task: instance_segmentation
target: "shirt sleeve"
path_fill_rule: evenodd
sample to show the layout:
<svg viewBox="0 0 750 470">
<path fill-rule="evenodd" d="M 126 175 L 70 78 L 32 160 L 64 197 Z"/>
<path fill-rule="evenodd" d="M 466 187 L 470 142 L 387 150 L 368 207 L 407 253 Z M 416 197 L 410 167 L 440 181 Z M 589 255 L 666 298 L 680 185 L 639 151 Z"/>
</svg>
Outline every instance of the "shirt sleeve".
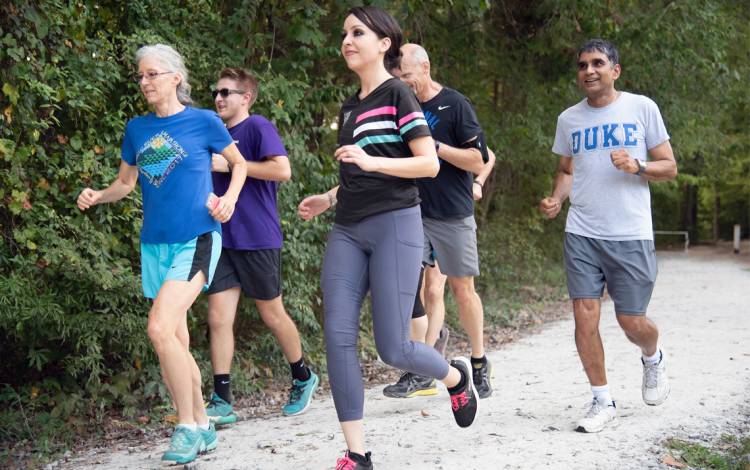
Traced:
<svg viewBox="0 0 750 470">
<path fill-rule="evenodd" d="M 456 134 L 456 140 L 460 147 L 464 148 L 468 146 L 474 146 L 469 142 L 479 137 L 482 132 L 476 113 L 472 106 L 466 98 L 461 95 L 461 99 L 457 100 L 455 114 L 456 112 L 456 120 L 454 121 L 457 125 L 455 130 Z"/>
<path fill-rule="evenodd" d="M 209 112 L 207 118 L 207 128 L 206 132 L 207 146 L 212 153 L 219 153 L 222 151 L 234 141 L 223 123 L 217 114 L 213 112 Z"/>
<path fill-rule="evenodd" d="M 431 132 L 425 118 L 421 108 L 416 98 L 410 90 L 404 86 L 397 88 L 397 102 L 396 123 L 401 137 L 405 143 L 420 137 L 431 136 Z"/>
<path fill-rule="evenodd" d="M 558 118 L 554 143 L 551 151 L 558 155 L 568 157 L 572 156 L 572 150 L 570 147 L 570 143 L 567 137 L 564 123 L 561 115 Z"/>
<path fill-rule="evenodd" d="M 647 150 L 650 150 L 655 147 L 666 141 L 670 138 L 668 134 L 659 109 L 657 104 L 650 99 L 646 99 L 646 121 L 645 138 Z"/>
<path fill-rule="evenodd" d="M 288 156 L 287 152 L 276 128 L 273 123 L 264 119 L 257 129 L 257 137 L 259 142 L 258 149 L 258 157 L 262 159 L 267 157 L 276 156 Z"/>
<path fill-rule="evenodd" d="M 136 166 L 136 151 L 133 145 L 132 140 L 132 127 L 129 121 L 126 126 L 121 147 L 121 159 L 131 166 Z"/>
</svg>

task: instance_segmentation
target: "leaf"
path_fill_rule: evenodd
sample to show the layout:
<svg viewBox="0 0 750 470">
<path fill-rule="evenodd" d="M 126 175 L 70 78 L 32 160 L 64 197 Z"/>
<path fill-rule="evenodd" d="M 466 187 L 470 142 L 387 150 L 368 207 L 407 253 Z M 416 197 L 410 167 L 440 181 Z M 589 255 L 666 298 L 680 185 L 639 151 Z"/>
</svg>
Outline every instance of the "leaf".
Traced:
<svg viewBox="0 0 750 470">
<path fill-rule="evenodd" d="M 9 83 L 4 83 L 2 87 L 3 92 L 9 99 L 12 104 L 16 106 L 19 95 L 17 88 Z"/>
<path fill-rule="evenodd" d="M 686 466 L 687 465 L 683 462 L 674 458 L 671 454 L 668 454 L 663 457 L 662 462 L 664 464 L 672 467 L 679 468 L 685 468 Z"/>
<path fill-rule="evenodd" d="M 81 139 L 79 135 L 74 135 L 70 140 L 70 144 L 73 149 L 77 151 L 81 149 L 82 147 L 82 143 Z"/>
</svg>

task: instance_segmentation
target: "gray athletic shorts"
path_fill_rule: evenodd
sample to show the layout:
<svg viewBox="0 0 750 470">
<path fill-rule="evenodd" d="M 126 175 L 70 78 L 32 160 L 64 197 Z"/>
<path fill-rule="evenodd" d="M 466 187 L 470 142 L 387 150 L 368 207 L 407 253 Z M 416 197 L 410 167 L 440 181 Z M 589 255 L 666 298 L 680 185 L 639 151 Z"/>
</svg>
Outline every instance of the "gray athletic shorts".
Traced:
<svg viewBox="0 0 750 470">
<path fill-rule="evenodd" d="M 564 243 L 564 253 L 568 290 L 571 299 L 601 298 L 606 283 L 607 290 L 615 305 L 616 314 L 641 315 L 645 314 L 652 294 L 657 274 L 657 266 L 654 243 L 650 240 L 615 241 L 590 238 L 566 232 Z"/>
<path fill-rule="evenodd" d="M 473 215 L 465 218 L 441 220 L 423 217 L 424 239 L 424 250 L 423 263 L 434 267 L 436 259 L 443 274 L 452 277 L 479 276 L 479 261 L 477 248 L 476 223 Z"/>
</svg>

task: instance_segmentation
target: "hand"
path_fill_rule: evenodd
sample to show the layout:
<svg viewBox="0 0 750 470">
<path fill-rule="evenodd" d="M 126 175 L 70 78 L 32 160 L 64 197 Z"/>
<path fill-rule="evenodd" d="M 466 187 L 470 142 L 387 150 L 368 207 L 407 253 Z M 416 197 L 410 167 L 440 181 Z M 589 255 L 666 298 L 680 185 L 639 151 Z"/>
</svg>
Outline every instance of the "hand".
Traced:
<svg viewBox="0 0 750 470">
<path fill-rule="evenodd" d="M 556 217 L 559 213 L 561 211 L 562 205 L 561 201 L 555 197 L 548 197 L 541 200 L 539 208 L 542 213 L 547 216 L 548 219 L 552 219 Z"/>
<path fill-rule="evenodd" d="M 235 208 L 236 200 L 233 200 L 225 196 L 221 196 L 218 200 L 213 209 L 209 211 L 209 214 L 216 220 L 221 223 L 227 222 L 232 216 L 234 212 Z"/>
<path fill-rule="evenodd" d="M 85 210 L 97 204 L 100 200 L 102 196 L 102 191 L 96 191 L 90 188 L 85 188 L 80 194 L 77 199 L 77 205 L 80 210 Z"/>
<path fill-rule="evenodd" d="M 478 202 L 481 198 L 482 200 L 483 192 L 483 187 L 478 183 L 473 181 L 472 186 L 473 200 Z"/>
<path fill-rule="evenodd" d="M 304 220 L 308 221 L 329 209 L 331 205 L 329 197 L 327 193 L 305 197 L 298 207 L 298 216 Z"/>
<path fill-rule="evenodd" d="M 619 149 L 611 152 L 611 160 L 615 167 L 619 170 L 629 173 L 635 174 L 639 171 L 639 167 L 635 159 L 631 157 L 627 151 L 623 149 Z"/>
<path fill-rule="evenodd" d="M 212 154 L 212 161 L 211 172 L 217 172 L 228 173 L 230 172 L 230 168 L 228 160 L 219 154 Z"/>
<path fill-rule="evenodd" d="M 368 172 L 378 171 L 380 168 L 379 160 L 377 157 L 373 157 L 364 152 L 363 149 L 355 145 L 347 145 L 337 148 L 334 155 L 338 161 L 356 164 L 361 170 Z"/>
</svg>

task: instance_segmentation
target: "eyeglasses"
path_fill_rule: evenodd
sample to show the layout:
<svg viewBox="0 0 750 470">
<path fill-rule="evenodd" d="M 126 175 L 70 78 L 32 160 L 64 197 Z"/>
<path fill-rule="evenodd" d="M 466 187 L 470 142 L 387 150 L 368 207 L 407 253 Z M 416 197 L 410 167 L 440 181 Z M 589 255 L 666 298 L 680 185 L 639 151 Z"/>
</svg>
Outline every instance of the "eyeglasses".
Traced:
<svg viewBox="0 0 750 470">
<path fill-rule="evenodd" d="M 247 93 L 246 91 L 242 90 L 231 89 L 225 88 L 221 88 L 223 89 L 214 90 L 210 93 L 215 100 L 217 96 L 221 94 L 222 98 L 226 98 L 231 94 L 242 94 Z"/>
<path fill-rule="evenodd" d="M 145 73 L 137 73 L 133 75 L 133 80 L 137 83 L 141 83 L 145 77 L 148 81 L 154 81 L 159 75 L 174 73 L 173 71 L 161 72 L 150 71 Z"/>
</svg>

